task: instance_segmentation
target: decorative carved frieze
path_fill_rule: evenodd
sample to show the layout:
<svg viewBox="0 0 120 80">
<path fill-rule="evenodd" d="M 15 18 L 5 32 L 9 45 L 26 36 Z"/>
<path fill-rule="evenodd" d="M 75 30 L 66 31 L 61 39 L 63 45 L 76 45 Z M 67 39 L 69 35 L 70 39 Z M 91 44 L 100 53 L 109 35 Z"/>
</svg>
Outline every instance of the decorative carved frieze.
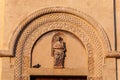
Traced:
<svg viewBox="0 0 120 80">
<path fill-rule="evenodd" d="M 96 23 L 92 18 L 80 12 L 73 9 L 58 7 L 54 7 L 56 8 L 51 8 L 40 10 L 42 11 L 37 11 L 26 19 L 19 27 L 18 34 L 15 44 L 15 50 L 16 48 L 15 54 L 16 52 L 15 73 L 15 80 L 23 80 L 22 77 L 22 76 L 27 75 L 27 76 L 32 75 L 29 73 L 29 69 L 31 69 L 34 67 L 31 67 L 31 57 L 33 46 L 36 43 L 37 39 L 44 35 L 46 33 L 50 31 L 58 30 L 59 31 L 66 31 L 71 33 L 75 35 L 79 39 L 81 40 L 86 49 L 86 53 L 88 54 L 88 77 L 90 77 L 90 80 L 103 80 L 102 77 L 102 70 L 105 53 L 104 51 L 110 51 L 111 49 L 109 42 L 109 41 L 107 38 L 107 36 L 101 26 Z M 63 64 L 64 59 L 62 59 L 62 65 L 56 64 L 53 65 L 59 67 L 60 66 L 64 67 Z M 66 51 L 64 50 L 60 52 L 62 53 Z M 64 54 L 62 58 L 66 57 L 65 56 L 65 54 Z M 53 45 L 56 42 L 52 42 Z M 64 42 L 64 38 L 61 39 L 63 39 L 62 41 Z M 54 51 L 55 48 L 53 47 L 52 47 Z M 57 59 L 56 62 L 54 63 L 57 63 Z M 62 48 L 65 49 L 65 48 L 66 47 Z M 56 54 L 54 52 L 52 53 Z M 26 80 L 26 78 L 23 79 Z M 55 56 L 54 54 L 53 56 Z M 20 32 L 22 33 L 19 33 Z M 56 57 L 55 58 L 56 60 Z"/>
</svg>

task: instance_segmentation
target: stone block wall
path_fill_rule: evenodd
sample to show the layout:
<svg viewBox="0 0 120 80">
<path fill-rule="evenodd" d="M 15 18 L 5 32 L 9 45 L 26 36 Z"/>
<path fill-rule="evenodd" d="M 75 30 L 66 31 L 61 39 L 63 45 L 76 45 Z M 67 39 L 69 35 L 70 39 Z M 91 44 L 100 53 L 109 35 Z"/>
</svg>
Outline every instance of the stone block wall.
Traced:
<svg viewBox="0 0 120 80">
<path fill-rule="evenodd" d="M 16 29 L 21 22 L 29 15 L 36 11 L 44 8 L 60 6 L 65 7 L 69 7 L 75 9 L 88 15 L 91 17 L 101 25 L 105 31 L 109 38 L 112 50 L 113 51 L 115 50 L 114 27 L 114 11 L 113 4 L 114 0 L 76 0 L 38 0 L 32 1 L 34 0 L 0 0 L 0 50 L 8 50 L 11 39 Z M 118 80 L 116 79 L 120 80 L 120 60 L 118 57 L 117 61 L 115 58 L 109 58 L 105 59 L 104 71 L 103 69 L 104 80 Z M 12 61 L 10 57 L 1 57 L 0 60 L 0 79 L 3 80 L 8 80 L 9 77 L 11 80 L 15 79 L 13 78 L 14 74 L 14 70 L 12 66 L 11 61 L 14 63 L 14 60 Z M 120 0 L 116 0 L 116 18 L 117 36 L 117 51 L 120 51 L 120 13 Z M 117 73 L 116 75 L 116 71 L 117 69 Z M 12 72 L 12 76 L 11 74 Z"/>
</svg>

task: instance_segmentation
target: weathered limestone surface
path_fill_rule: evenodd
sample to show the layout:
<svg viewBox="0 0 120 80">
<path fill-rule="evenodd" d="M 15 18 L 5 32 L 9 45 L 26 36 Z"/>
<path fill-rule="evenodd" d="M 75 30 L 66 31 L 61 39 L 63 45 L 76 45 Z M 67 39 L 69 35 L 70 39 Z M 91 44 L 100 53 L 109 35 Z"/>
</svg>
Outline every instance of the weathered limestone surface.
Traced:
<svg viewBox="0 0 120 80">
<path fill-rule="evenodd" d="M 0 0 L 0 11 L 1 9 L 0 14 L 1 18 L 0 19 L 0 49 L 3 49 L 3 42 L 4 30 L 4 9 L 5 5 L 4 0 Z"/>
<path fill-rule="evenodd" d="M 0 50 L 8 50 L 9 44 L 14 33 L 19 24 L 24 20 L 27 16 L 36 11 L 44 8 L 60 6 L 64 7 L 68 7 L 76 9 L 79 11 L 83 12 L 88 15 L 90 16 L 102 26 L 107 34 L 110 41 L 112 50 L 116 49 L 115 48 L 114 43 L 114 26 L 113 7 L 113 0 L 70 0 L 33 0 L 0 0 Z M 80 45 L 77 46 L 77 49 L 80 47 L 82 48 L 82 50 L 80 54 L 77 52 L 76 53 L 78 54 L 74 55 L 73 54 L 76 49 L 76 48 L 71 47 L 67 47 L 72 51 L 70 51 L 71 53 L 69 54 L 67 54 L 65 66 L 67 66 L 67 68 L 78 69 L 80 65 L 81 70 L 82 69 L 87 69 L 88 66 L 87 61 L 88 60 L 86 56 L 89 56 L 86 54 L 81 54 L 86 52 L 81 42 Z M 50 68 L 54 67 L 53 66 L 52 58 L 51 56 L 45 57 L 47 58 L 46 60 L 50 60 L 48 64 L 47 61 L 43 62 L 39 62 L 45 60 L 43 59 L 38 56 L 44 57 L 51 54 L 48 54 L 49 50 L 50 52 L 50 49 L 45 49 L 46 46 L 40 46 L 41 44 L 45 44 L 45 41 L 49 43 L 46 44 L 49 44 L 50 43 L 49 39 L 52 36 L 46 37 L 43 42 L 39 42 L 40 40 L 38 42 L 38 43 L 33 51 L 33 53 L 35 53 L 32 58 L 36 58 L 32 61 L 33 65 L 38 63 L 42 63 L 43 71 L 45 67 Z M 103 66 L 103 79 L 106 80 L 116 80 L 116 65 L 117 65 L 118 75 L 118 80 L 120 80 L 120 59 L 117 59 L 117 64 L 115 58 L 106 58 Z M 7 57 L 4 57 L 0 58 L 0 80 L 14 80 L 14 58 Z M 119 3 L 120 5 L 120 0 L 116 0 L 117 26 L 117 40 L 118 44 L 117 45 L 118 51 L 120 51 L 120 28 L 120 8 Z M 44 50 L 45 54 L 40 55 L 38 49 L 41 47 L 45 47 L 41 50 Z M 73 38 L 70 42 L 68 39 L 69 46 L 70 46 L 71 41 L 76 45 L 79 43 L 75 40 Z M 82 71 L 81 74 L 88 74 L 87 70 L 84 70 L 87 72 Z M 69 70 L 65 70 L 65 72 L 63 72 L 64 75 L 69 72 Z M 76 59 L 81 61 L 81 64 L 77 64 L 80 62 L 76 62 Z M 79 74 L 79 70 L 77 73 L 77 70 L 76 73 L 74 72 L 72 73 L 77 74 Z M 49 73 L 51 73 L 51 69 L 47 69 L 49 70 Z M 71 38 L 68 34 L 67 37 L 67 38 Z M 70 60 L 74 62 L 70 63 L 69 62 Z M 34 74 L 37 72 L 32 71 L 31 73 L 33 72 Z M 70 55 L 74 57 L 71 59 Z M 71 49 L 73 48 L 74 50 L 73 52 Z M 58 69 L 58 75 L 60 71 Z M 86 58 L 81 58 L 84 56 Z M 37 60 L 40 58 L 40 61 Z M 68 52 L 65 53 L 69 53 L 69 50 Z M 82 57 L 79 56 L 82 55 Z M 47 45 L 50 46 L 52 45 Z M 75 65 L 72 64 L 74 64 L 75 62 Z"/>
<path fill-rule="evenodd" d="M 4 9 L 5 5 L 4 7 L 4 1 L 2 0 L 0 0 L 0 18 L 1 16 L 0 21 L 0 50 L 3 49 L 3 40 L 4 30 L 3 32 L 4 28 Z M 2 74 L 2 58 L 0 58 L 0 80 L 1 80 Z"/>
<path fill-rule="evenodd" d="M 120 80 L 120 59 L 118 59 L 117 62 L 118 66 L 117 64 L 118 68 L 118 70 L 117 68 L 118 72 L 118 80 Z"/>
<path fill-rule="evenodd" d="M 120 7 L 119 3 L 120 5 L 120 0 L 116 0 L 116 12 L 117 16 L 116 14 L 117 20 L 117 48 L 119 52 L 120 50 Z M 118 70 L 117 68 L 118 72 L 118 76 L 117 74 L 118 77 L 118 80 L 120 80 L 120 58 L 118 58 L 117 61 L 117 66 Z"/>
<path fill-rule="evenodd" d="M 14 74 L 14 69 L 12 65 L 11 64 L 11 59 L 9 57 L 6 57 L 2 58 L 2 67 L 1 80 L 9 80 L 7 79 L 12 80 L 14 80 L 14 76 L 13 78 Z"/>
<path fill-rule="evenodd" d="M 105 60 L 104 69 L 103 70 L 104 80 L 116 80 L 116 67 L 115 63 L 116 65 L 116 60 L 113 58 L 108 58 L 106 59 Z"/>
<path fill-rule="evenodd" d="M 120 7 L 119 3 L 120 5 L 120 0 L 116 0 L 116 11 L 117 23 L 117 40 L 118 44 L 117 45 L 118 51 L 120 51 L 120 14 L 119 16 L 120 12 Z"/>
<path fill-rule="evenodd" d="M 8 31 L 5 31 L 4 34 L 4 43 L 3 45 L 5 49 L 7 49 L 10 41 L 10 37 L 11 38 L 14 31 L 22 20 L 29 15 L 37 10 L 44 8 L 51 7 L 59 6 L 66 7 L 70 7 L 78 10 L 85 13 L 86 14 L 90 16 L 98 22 L 105 30 L 110 40 L 112 47 L 113 49 L 114 47 L 114 35 L 113 31 L 114 29 L 113 25 L 114 27 L 113 20 L 113 0 L 102 0 L 98 1 L 94 0 L 64 0 L 35 0 L 36 1 L 30 0 L 18 0 L 20 1 L 12 0 L 6 0 L 5 3 L 5 25 L 4 29 Z"/>
<path fill-rule="evenodd" d="M 0 78 L 1 80 L 2 72 L 2 59 L 0 57 Z"/>
</svg>

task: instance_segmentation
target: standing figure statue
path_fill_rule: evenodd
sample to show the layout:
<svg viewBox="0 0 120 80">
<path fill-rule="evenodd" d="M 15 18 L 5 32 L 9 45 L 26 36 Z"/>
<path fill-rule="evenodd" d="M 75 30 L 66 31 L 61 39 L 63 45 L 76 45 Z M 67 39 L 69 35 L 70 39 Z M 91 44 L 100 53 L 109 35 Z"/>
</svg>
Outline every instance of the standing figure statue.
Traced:
<svg viewBox="0 0 120 80">
<path fill-rule="evenodd" d="M 62 37 L 58 35 L 54 35 L 53 37 L 52 44 L 52 55 L 54 58 L 54 68 L 64 68 L 64 62 L 66 49 L 65 42 L 64 42 Z"/>
</svg>

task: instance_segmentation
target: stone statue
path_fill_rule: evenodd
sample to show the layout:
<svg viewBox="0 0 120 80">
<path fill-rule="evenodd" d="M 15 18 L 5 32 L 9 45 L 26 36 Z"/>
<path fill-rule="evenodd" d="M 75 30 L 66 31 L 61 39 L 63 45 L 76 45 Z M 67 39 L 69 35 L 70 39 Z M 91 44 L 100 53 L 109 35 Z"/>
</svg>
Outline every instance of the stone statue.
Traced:
<svg viewBox="0 0 120 80">
<path fill-rule="evenodd" d="M 54 58 L 54 68 L 64 68 L 64 62 L 66 49 L 65 42 L 64 42 L 62 37 L 59 35 L 55 35 L 53 36 L 52 45 L 52 55 Z"/>
</svg>

